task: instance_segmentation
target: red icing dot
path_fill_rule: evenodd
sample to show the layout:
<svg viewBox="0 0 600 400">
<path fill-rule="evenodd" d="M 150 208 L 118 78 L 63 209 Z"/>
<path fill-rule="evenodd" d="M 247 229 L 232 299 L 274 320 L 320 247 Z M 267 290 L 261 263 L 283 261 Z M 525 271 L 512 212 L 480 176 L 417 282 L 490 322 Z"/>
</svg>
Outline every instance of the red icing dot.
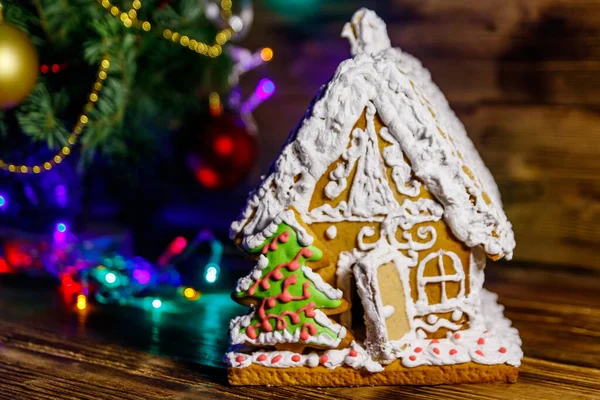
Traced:
<svg viewBox="0 0 600 400">
<path fill-rule="evenodd" d="M 505 353 L 506 352 L 506 348 L 505 347 L 501 347 L 498 351 L 501 353 Z"/>
<path fill-rule="evenodd" d="M 480 345 L 484 345 L 485 343 L 485 339 L 483 338 L 479 338 L 477 342 Z"/>
<path fill-rule="evenodd" d="M 292 356 L 292 361 L 297 362 L 301 361 L 300 360 L 300 356 L 299 355 L 296 355 Z"/>
<path fill-rule="evenodd" d="M 322 357 L 321 355 L 320 362 L 321 364 L 325 364 L 328 360 L 328 356 L 327 355 L 323 355 Z"/>
<path fill-rule="evenodd" d="M 244 357 L 240 355 L 236 357 L 236 361 L 239 363 L 243 362 L 245 358 L 246 357 Z"/>
<path fill-rule="evenodd" d="M 356 357 L 358 354 L 355 350 L 351 350 L 349 353 L 350 356 L 352 357 Z"/>
<path fill-rule="evenodd" d="M 430 341 L 430 344 L 438 344 L 439 342 L 439 340 L 438 339 L 434 339 Z"/>
<path fill-rule="evenodd" d="M 414 352 L 419 353 L 423 350 L 422 349 L 421 347 L 416 347 L 414 350 Z"/>
<path fill-rule="evenodd" d="M 440 350 L 437 348 L 433 348 L 433 352 L 438 355 L 440 354 Z"/>
<path fill-rule="evenodd" d="M 458 351 L 455 349 L 451 349 L 449 352 L 450 355 L 454 355 L 457 354 Z"/>
<path fill-rule="evenodd" d="M 257 360 L 260 361 L 265 361 L 267 358 L 268 357 L 264 354 L 262 354 L 258 356 Z"/>
<path fill-rule="evenodd" d="M 458 339 L 462 336 L 458 333 L 456 333 L 453 335 L 455 339 Z"/>
<path fill-rule="evenodd" d="M 482 351 L 480 350 L 476 350 L 475 353 L 483 357 L 484 355 Z"/>
<path fill-rule="evenodd" d="M 308 332 L 304 331 L 300 334 L 300 339 L 306 341 L 309 339 L 309 335 Z"/>
<path fill-rule="evenodd" d="M 488 330 L 487 330 L 482 333 L 486 334 L 488 333 Z"/>
<path fill-rule="evenodd" d="M 412 355 L 408 358 L 412 361 L 415 361 L 416 360 L 416 356 Z"/>
<path fill-rule="evenodd" d="M 272 364 L 274 364 L 281 360 L 282 356 L 280 355 L 276 355 L 271 361 Z"/>
</svg>

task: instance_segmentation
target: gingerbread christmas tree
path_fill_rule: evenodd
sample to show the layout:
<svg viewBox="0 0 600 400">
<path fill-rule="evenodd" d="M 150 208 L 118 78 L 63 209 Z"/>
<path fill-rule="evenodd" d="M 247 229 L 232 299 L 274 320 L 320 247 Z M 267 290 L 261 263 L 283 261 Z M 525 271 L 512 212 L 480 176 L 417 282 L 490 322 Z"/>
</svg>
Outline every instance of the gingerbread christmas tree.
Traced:
<svg viewBox="0 0 600 400">
<path fill-rule="evenodd" d="M 251 254 L 260 254 L 257 265 L 251 274 L 239 281 L 234 297 L 240 304 L 250 305 L 253 310 L 250 315 L 236 319 L 232 325 L 233 344 L 244 343 L 252 344 L 270 342 L 279 348 L 288 348 L 287 344 L 292 343 L 301 344 L 295 349 L 300 349 L 307 345 L 319 347 L 337 347 L 346 334 L 346 330 L 329 319 L 326 314 L 337 314 L 343 310 L 342 292 L 333 288 L 325 282 L 305 264 L 322 258 L 322 252 L 314 246 L 303 246 L 299 243 L 295 230 L 282 222 L 275 233 L 261 245 L 250 251 Z"/>
</svg>

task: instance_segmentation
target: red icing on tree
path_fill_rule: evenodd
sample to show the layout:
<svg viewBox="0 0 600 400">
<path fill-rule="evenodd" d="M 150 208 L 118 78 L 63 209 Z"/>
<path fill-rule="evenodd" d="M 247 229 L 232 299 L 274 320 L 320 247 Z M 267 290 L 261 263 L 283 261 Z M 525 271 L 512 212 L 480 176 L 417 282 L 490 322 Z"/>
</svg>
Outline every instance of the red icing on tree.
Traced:
<svg viewBox="0 0 600 400">
<path fill-rule="evenodd" d="M 416 347 L 414 350 L 414 352 L 419 353 L 423 350 L 422 349 L 421 347 Z"/>
<path fill-rule="evenodd" d="M 264 354 L 262 354 L 258 356 L 257 360 L 260 361 L 265 361 L 267 358 L 268 357 Z"/>
<path fill-rule="evenodd" d="M 327 355 L 323 355 L 322 357 L 321 355 L 320 362 L 321 364 L 325 364 L 328 360 L 328 356 Z"/>
<path fill-rule="evenodd" d="M 282 292 L 277 295 L 263 299 L 257 311 L 260 321 L 259 323 L 247 327 L 246 332 L 247 336 L 251 339 L 256 339 L 258 335 L 255 329 L 260 328 L 267 332 L 272 332 L 273 328 L 269 322 L 270 319 L 276 319 L 276 330 L 283 330 L 287 328 L 288 323 L 285 317 L 289 317 L 293 324 L 298 324 L 300 321 L 300 314 L 305 313 L 306 317 L 313 318 L 316 316 L 315 310 L 316 304 L 312 302 L 296 311 L 298 312 L 286 311 L 279 315 L 267 313 L 267 309 L 274 308 L 279 300 L 282 303 L 288 303 L 295 300 L 306 300 L 310 298 L 311 294 L 309 290 L 310 283 L 307 282 L 303 284 L 303 296 L 293 296 L 289 291 L 289 287 L 297 283 L 297 275 L 290 275 L 284 280 Z M 291 272 L 296 270 L 301 267 L 300 257 L 311 258 L 314 252 L 306 248 L 302 248 L 292 261 L 278 265 L 271 271 L 261 278 L 256 280 L 254 284 L 247 290 L 250 295 L 254 295 L 259 284 L 265 290 L 270 288 L 269 279 L 279 281 L 284 278 L 281 269 L 284 268 Z M 264 254 L 278 249 L 278 243 L 286 243 L 289 239 L 289 230 L 275 237 L 270 243 L 268 243 L 260 250 Z M 301 328 L 300 339 L 306 341 L 317 332 L 316 326 L 311 323 L 304 323 Z"/>
<path fill-rule="evenodd" d="M 274 251 L 278 249 L 278 242 L 282 243 L 286 243 L 289 239 L 289 231 L 284 232 L 275 238 L 271 242 L 266 244 L 261 250 L 262 254 L 266 254 L 269 251 Z"/>
<path fill-rule="evenodd" d="M 299 360 L 301 359 L 299 355 L 296 355 L 292 356 L 292 361 L 297 362 L 301 361 Z"/>
<path fill-rule="evenodd" d="M 433 352 L 438 355 L 440 354 L 440 352 L 439 348 L 433 348 Z"/>
<path fill-rule="evenodd" d="M 434 339 L 430 341 L 430 344 L 435 344 L 439 343 L 439 340 L 438 339 Z"/>
<path fill-rule="evenodd" d="M 416 360 L 416 356 L 412 355 L 408 358 L 412 361 L 415 361 Z"/>
<path fill-rule="evenodd" d="M 479 338 L 477 342 L 480 345 L 484 345 L 485 343 L 485 339 L 483 338 Z"/>
<path fill-rule="evenodd" d="M 356 357 L 358 354 L 355 350 L 351 350 L 349 353 L 350 356 L 352 357 Z"/>
<path fill-rule="evenodd" d="M 455 349 L 451 349 L 449 352 L 450 355 L 454 355 L 458 353 L 459 352 Z"/>
<path fill-rule="evenodd" d="M 242 356 L 240 355 L 236 357 L 236 361 L 239 363 L 243 362 L 245 358 Z"/>
<path fill-rule="evenodd" d="M 476 350 L 475 353 L 483 357 L 484 355 L 482 351 L 480 350 Z"/>
<path fill-rule="evenodd" d="M 501 347 L 498 351 L 501 353 L 506 353 L 506 351 L 507 351 L 505 347 Z"/>
<path fill-rule="evenodd" d="M 454 336 L 455 339 L 458 339 L 462 336 L 458 333 L 455 333 Z"/>
</svg>

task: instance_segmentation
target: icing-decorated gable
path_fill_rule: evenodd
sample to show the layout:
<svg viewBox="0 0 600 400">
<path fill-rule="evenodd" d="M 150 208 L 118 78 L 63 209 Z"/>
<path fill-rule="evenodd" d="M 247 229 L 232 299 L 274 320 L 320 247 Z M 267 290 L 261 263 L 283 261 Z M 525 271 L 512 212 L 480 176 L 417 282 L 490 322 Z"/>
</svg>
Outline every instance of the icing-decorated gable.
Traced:
<svg viewBox="0 0 600 400">
<path fill-rule="evenodd" d="M 307 223 L 311 218 L 310 202 L 318 180 L 333 163 L 350 151 L 349 142 L 354 135 L 367 141 L 364 147 L 357 150 L 377 161 L 368 145 L 368 132 L 355 132 L 354 125 L 366 109 L 376 113 L 386 127 L 385 134 L 398 149 L 391 149 L 384 156 L 386 164 L 397 168 L 394 177 L 396 187 L 410 176 L 404 170 L 408 165 L 416 177 L 443 207 L 443 218 L 456 237 L 469 247 L 482 246 L 490 256 L 511 258 L 515 243 L 511 225 L 505 216 L 496 184 L 443 95 L 431 80 L 429 73 L 416 59 L 398 49 L 391 48 L 384 24 L 373 12 L 363 9 L 356 13 L 351 24 L 346 26 L 343 33 L 350 40 L 354 57 L 341 63 L 332 79 L 311 108 L 297 130 L 293 132 L 279 157 L 257 190 L 251 194 L 246 207 L 239 219 L 232 224 L 231 237 L 240 236 L 245 247 L 250 250 L 269 237 L 292 206 Z M 357 213 L 367 219 L 386 209 L 391 198 L 381 186 L 376 175 L 365 173 L 359 181 L 364 193 L 370 193 L 367 197 L 351 196 L 348 214 L 355 218 Z M 334 194 L 337 189 L 334 183 L 329 189 Z M 346 171 L 340 170 L 342 177 Z"/>
</svg>

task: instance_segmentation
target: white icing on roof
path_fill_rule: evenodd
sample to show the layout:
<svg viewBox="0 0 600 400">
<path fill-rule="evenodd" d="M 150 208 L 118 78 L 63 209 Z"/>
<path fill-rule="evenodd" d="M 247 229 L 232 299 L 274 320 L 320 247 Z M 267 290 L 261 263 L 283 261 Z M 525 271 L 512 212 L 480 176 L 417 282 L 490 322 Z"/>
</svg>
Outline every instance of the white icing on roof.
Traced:
<svg viewBox="0 0 600 400">
<path fill-rule="evenodd" d="M 256 247 L 264 240 L 276 221 L 292 206 L 303 216 L 309 216 L 308 208 L 317 181 L 347 148 L 354 125 L 365 109 L 373 106 L 387 129 L 386 134 L 394 139 L 410 162 L 414 173 L 444 207 L 444 219 L 458 239 L 471 247 L 482 245 L 489 255 L 511 258 L 515 243 L 511 225 L 504 214 L 498 188 L 459 120 L 452 111 L 440 90 L 432 81 L 429 73 L 418 60 L 398 49 L 391 48 L 384 22 L 371 11 L 363 9 L 354 14 L 352 25 L 346 25 L 342 34 L 350 39 L 354 57 L 341 63 L 332 79 L 309 110 L 296 131 L 291 134 L 282 152 L 257 190 L 252 193 L 241 216 L 231 227 L 231 237 L 243 234 L 243 245 L 248 248 Z"/>
</svg>

